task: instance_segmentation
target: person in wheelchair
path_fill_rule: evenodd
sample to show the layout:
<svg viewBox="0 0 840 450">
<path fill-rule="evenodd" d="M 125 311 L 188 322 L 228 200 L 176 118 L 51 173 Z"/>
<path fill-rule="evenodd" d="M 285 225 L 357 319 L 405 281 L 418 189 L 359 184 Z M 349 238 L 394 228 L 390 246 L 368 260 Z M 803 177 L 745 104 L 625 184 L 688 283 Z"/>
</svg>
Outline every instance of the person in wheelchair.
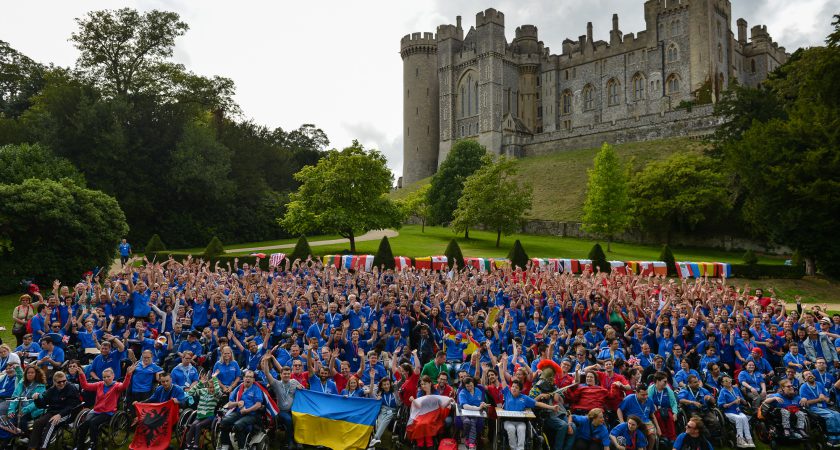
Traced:
<svg viewBox="0 0 840 450">
<path fill-rule="evenodd" d="M 681 390 L 678 395 L 680 406 L 688 417 L 695 416 L 702 418 L 704 422 L 713 434 L 718 434 L 723 424 L 718 423 L 718 419 L 713 410 L 715 402 L 714 398 L 708 390 L 702 386 L 699 379 L 694 375 L 689 375 L 686 389 Z"/>
<path fill-rule="evenodd" d="M 83 370 L 76 365 L 72 370 L 74 375 L 78 376 L 82 390 L 97 393 L 93 409 L 77 429 L 74 441 L 76 449 L 81 449 L 90 433 L 90 448 L 97 448 L 100 427 L 109 421 L 118 409 L 118 402 L 120 397 L 130 385 L 132 375 L 137 366 L 132 365 L 127 370 L 126 379 L 122 382 L 116 382 L 114 371 L 110 368 L 105 368 L 102 374 L 103 382 L 88 383 Z"/>
<path fill-rule="evenodd" d="M 73 412 L 81 403 L 79 390 L 73 385 L 69 383 L 64 372 L 58 371 L 53 374 L 53 385 L 42 394 L 36 393 L 32 396 L 36 406 L 47 411 L 34 422 L 29 442 L 30 449 L 46 449 L 51 439 L 52 435 L 56 433 L 73 419 Z"/>
<path fill-rule="evenodd" d="M 171 374 L 164 372 L 160 374 L 159 381 L 160 384 L 156 387 L 152 394 L 144 403 L 163 403 L 171 399 L 182 408 L 193 406 L 193 401 L 192 397 L 188 396 L 182 388 L 173 384 Z"/>
<path fill-rule="evenodd" d="M 639 450 L 644 449 L 648 446 L 647 436 L 645 432 L 646 429 L 641 419 L 637 416 L 629 416 L 626 422 L 620 424 L 612 429 L 610 433 L 611 446 L 609 447 L 613 450 Z"/>
<path fill-rule="evenodd" d="M 807 418 L 806 413 L 799 408 L 805 408 L 806 400 L 799 396 L 792 384 L 789 380 L 784 379 L 780 383 L 780 391 L 767 397 L 762 404 L 768 406 L 773 405 L 777 407 L 781 415 L 782 431 L 785 438 L 794 439 L 806 439 L 808 435 L 806 430 Z M 792 430 L 791 418 L 794 417 L 796 428 Z"/>
<path fill-rule="evenodd" d="M 763 374 L 757 370 L 756 364 L 754 360 L 750 359 L 745 362 L 743 370 L 738 374 L 738 382 L 745 397 L 753 408 L 754 408 L 767 397 L 767 393 L 765 379 Z"/>
<path fill-rule="evenodd" d="M 840 447 L 840 412 L 828 408 L 828 404 L 829 398 L 828 393 L 824 385 L 816 381 L 816 376 L 810 370 L 803 373 L 805 381 L 800 387 L 799 394 L 805 401 L 805 406 L 809 412 L 818 417 L 825 422 L 828 444 L 833 447 Z"/>
<path fill-rule="evenodd" d="M 567 421 L 568 413 L 562 403 L 561 393 L 557 392 L 557 387 L 554 383 L 555 375 L 563 370 L 554 362 L 548 359 L 539 362 L 536 367 L 540 372 L 540 376 L 531 389 L 529 395 L 536 400 L 540 400 L 550 405 L 560 406 L 557 411 L 539 411 L 538 417 L 542 422 L 543 429 L 546 431 L 549 438 L 554 437 L 550 442 L 550 450 L 562 450 L 565 446 L 569 424 Z M 606 364 L 613 364 L 609 362 Z"/>
<path fill-rule="evenodd" d="M 732 379 L 728 375 L 721 378 L 721 389 L 717 401 L 718 406 L 722 409 L 727 419 L 735 424 L 737 433 L 736 441 L 738 448 L 751 448 L 755 447 L 750 430 L 749 417 L 741 411 L 741 405 L 747 405 L 746 401 L 738 388 L 732 385 Z"/>
<path fill-rule="evenodd" d="M 20 427 L 26 428 L 26 424 L 40 416 L 44 411 L 36 407 L 31 398 L 34 393 L 43 393 L 46 389 L 46 377 L 42 370 L 36 366 L 30 365 L 23 372 L 17 367 L 14 369 L 21 374 L 21 378 L 16 387 L 14 392 L 13 397 L 19 399 L 10 401 L 8 408 L 8 415 L 0 418 L 0 429 L 17 434 L 21 433 Z M 16 365 L 12 363 L 9 365 Z"/>
<path fill-rule="evenodd" d="M 196 414 L 195 421 L 189 427 L 186 433 L 186 449 L 198 449 L 201 432 L 205 429 L 209 429 L 215 417 L 216 408 L 221 400 L 225 398 L 215 374 L 211 377 L 205 372 L 196 384 L 191 387 L 187 392 L 191 396 L 197 400 Z"/>
<path fill-rule="evenodd" d="M 712 444 L 703 436 L 705 428 L 702 419 L 696 416 L 692 416 L 687 422 L 685 428 L 685 432 L 681 433 L 674 442 L 673 447 L 674 450 L 713 450 Z"/>
<path fill-rule="evenodd" d="M 243 378 L 243 382 L 231 391 L 228 402 L 224 407 L 227 411 L 220 424 L 221 433 L 220 450 L 229 450 L 231 443 L 231 434 L 235 435 L 239 448 L 245 448 L 245 441 L 248 428 L 258 422 L 260 412 L 263 407 L 263 393 L 255 383 L 255 373 L 250 370 L 245 370 Z"/>
</svg>

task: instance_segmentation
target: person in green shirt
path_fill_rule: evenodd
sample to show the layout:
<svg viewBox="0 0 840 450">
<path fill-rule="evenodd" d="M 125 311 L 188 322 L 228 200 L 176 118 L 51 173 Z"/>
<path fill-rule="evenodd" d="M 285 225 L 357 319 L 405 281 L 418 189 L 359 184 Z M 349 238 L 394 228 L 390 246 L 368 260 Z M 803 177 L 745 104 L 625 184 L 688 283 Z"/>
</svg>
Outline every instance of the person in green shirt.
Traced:
<svg viewBox="0 0 840 450">
<path fill-rule="evenodd" d="M 440 350 L 435 356 L 435 358 L 424 365 L 421 374 L 421 379 L 423 375 L 428 375 L 433 380 L 437 380 L 440 373 L 442 372 L 449 375 L 449 368 L 446 363 L 446 353 Z"/>
<path fill-rule="evenodd" d="M 215 413 L 218 403 L 226 397 L 216 376 L 218 372 L 214 372 L 212 377 L 208 377 L 206 373 L 202 375 L 198 383 L 188 390 L 187 393 L 197 399 L 198 403 L 196 414 L 196 420 L 189 428 L 186 435 L 187 449 L 198 449 L 200 436 L 203 430 L 210 427 L 215 417 Z"/>
</svg>

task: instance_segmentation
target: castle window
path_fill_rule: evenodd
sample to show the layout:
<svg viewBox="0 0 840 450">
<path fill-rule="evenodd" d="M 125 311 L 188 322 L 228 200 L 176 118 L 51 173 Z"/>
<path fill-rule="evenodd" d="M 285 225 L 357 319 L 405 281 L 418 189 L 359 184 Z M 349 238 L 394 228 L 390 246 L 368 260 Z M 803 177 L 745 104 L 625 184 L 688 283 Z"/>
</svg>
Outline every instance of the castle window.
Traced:
<svg viewBox="0 0 840 450">
<path fill-rule="evenodd" d="M 674 35 L 678 35 L 682 34 L 681 21 L 678 19 L 677 19 L 674 24 Z"/>
<path fill-rule="evenodd" d="M 673 43 L 668 47 L 667 52 L 667 61 L 670 62 L 675 62 L 679 60 L 679 50 L 676 44 Z"/>
<path fill-rule="evenodd" d="M 474 71 L 471 70 L 466 72 L 459 83 L 458 94 L 460 98 L 457 104 L 460 106 L 460 110 L 457 116 L 461 118 L 478 114 L 478 99 L 477 82 L 473 82 Z"/>
<path fill-rule="evenodd" d="M 573 79 L 576 78 L 576 68 L 573 68 L 572 71 L 572 77 Z"/>
<path fill-rule="evenodd" d="M 679 93 L 680 87 L 680 80 L 678 74 L 671 74 L 667 79 L 666 84 L 667 90 L 669 95 L 675 94 Z"/>
<path fill-rule="evenodd" d="M 460 90 L 461 103 L 460 106 L 460 113 L 461 111 L 460 117 L 465 117 L 466 115 L 466 101 L 465 88 L 462 86 Z"/>
<path fill-rule="evenodd" d="M 420 67 L 416 68 L 416 77 L 419 77 L 419 68 Z"/>
<path fill-rule="evenodd" d="M 478 114 L 479 112 L 479 101 L 478 88 L 478 84 L 476 81 L 474 84 L 474 92 L 473 96 L 474 100 L 473 114 Z"/>
<path fill-rule="evenodd" d="M 569 78 L 569 72 L 567 69 L 565 72 L 565 80 L 568 80 Z"/>
<path fill-rule="evenodd" d="M 572 91 L 567 90 L 562 93 L 562 114 L 567 115 L 572 113 Z"/>
<path fill-rule="evenodd" d="M 645 80 L 644 76 L 640 73 L 636 73 L 633 78 L 633 88 L 634 100 L 638 101 L 645 99 Z"/>
<path fill-rule="evenodd" d="M 719 20 L 717 23 L 717 31 L 719 38 L 722 38 L 723 36 L 722 28 L 722 24 Z"/>
<path fill-rule="evenodd" d="M 583 101 L 585 110 L 590 110 L 594 109 L 594 89 L 591 84 L 587 84 L 583 90 Z"/>
<path fill-rule="evenodd" d="M 619 82 L 615 79 L 611 79 L 607 82 L 608 104 L 610 106 L 615 106 L 619 104 L 620 95 L 619 94 L 619 86 L 620 88 Z"/>
<path fill-rule="evenodd" d="M 721 64 L 723 61 L 723 52 L 722 45 L 720 44 L 718 44 L 717 49 L 718 55 L 718 59 Z"/>
<path fill-rule="evenodd" d="M 751 71 L 752 73 L 756 73 L 756 64 L 754 59 L 753 59 L 750 61 L 751 65 Z"/>
<path fill-rule="evenodd" d="M 664 23 L 660 23 L 659 26 L 659 35 L 660 40 L 662 40 L 666 38 L 665 33 L 665 27 Z"/>
</svg>

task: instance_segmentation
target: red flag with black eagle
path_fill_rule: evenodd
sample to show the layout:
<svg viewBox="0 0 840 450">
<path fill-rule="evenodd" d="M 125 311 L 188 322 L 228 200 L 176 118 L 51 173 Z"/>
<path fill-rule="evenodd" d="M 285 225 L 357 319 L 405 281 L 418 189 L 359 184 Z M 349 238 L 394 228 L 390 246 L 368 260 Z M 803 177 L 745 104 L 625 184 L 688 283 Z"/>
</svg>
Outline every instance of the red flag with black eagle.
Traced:
<svg viewBox="0 0 840 450">
<path fill-rule="evenodd" d="M 129 447 L 132 450 L 163 450 L 168 448 L 171 442 L 173 426 L 177 423 L 179 415 L 179 406 L 171 399 L 164 403 L 135 403 L 136 414 L 138 419 L 134 437 Z"/>
</svg>

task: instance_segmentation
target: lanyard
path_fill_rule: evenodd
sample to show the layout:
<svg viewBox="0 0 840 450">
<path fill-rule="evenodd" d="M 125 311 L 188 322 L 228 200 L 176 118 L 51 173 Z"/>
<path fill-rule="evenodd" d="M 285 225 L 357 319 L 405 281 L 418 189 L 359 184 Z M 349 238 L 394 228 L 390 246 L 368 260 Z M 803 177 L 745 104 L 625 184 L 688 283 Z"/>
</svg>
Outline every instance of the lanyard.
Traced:
<svg viewBox="0 0 840 450">
<path fill-rule="evenodd" d="M 817 399 L 819 396 L 814 389 L 810 385 L 806 383 L 805 385 L 814 397 L 814 399 Z"/>
<path fill-rule="evenodd" d="M 634 400 L 635 400 L 640 411 L 642 412 L 643 418 L 648 416 L 647 412 L 647 408 L 642 408 L 637 396 L 635 396 Z M 591 428 L 591 422 L 590 424 L 590 430 Z"/>
</svg>

